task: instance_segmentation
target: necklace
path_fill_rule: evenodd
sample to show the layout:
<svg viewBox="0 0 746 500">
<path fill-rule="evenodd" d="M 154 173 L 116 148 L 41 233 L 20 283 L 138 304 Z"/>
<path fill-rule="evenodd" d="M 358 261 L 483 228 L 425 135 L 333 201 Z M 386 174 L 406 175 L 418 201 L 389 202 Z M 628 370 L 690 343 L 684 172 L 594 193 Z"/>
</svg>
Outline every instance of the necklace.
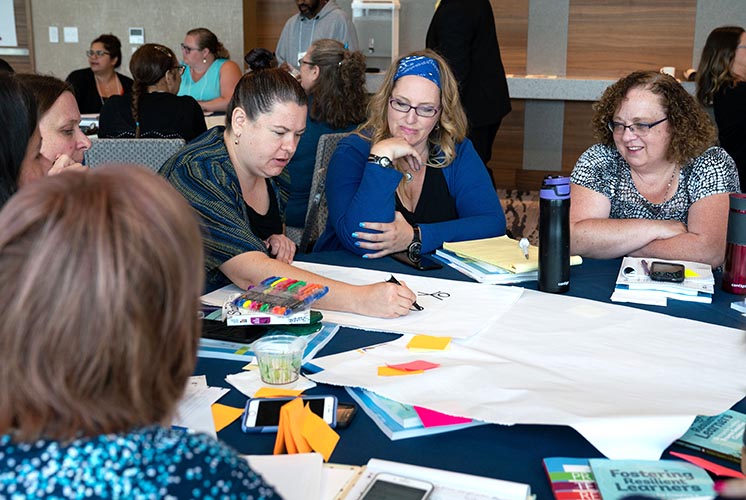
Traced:
<svg viewBox="0 0 746 500">
<path fill-rule="evenodd" d="M 121 95 L 122 93 L 121 85 L 118 78 L 115 73 L 113 78 L 115 82 L 115 92 L 111 93 L 105 97 L 104 93 L 105 87 L 100 82 L 98 77 L 94 75 L 94 79 L 96 84 L 96 86 L 102 105 L 104 104 L 104 98 L 108 98 L 112 95 Z"/>
<path fill-rule="evenodd" d="M 667 184 L 661 202 L 657 204 L 654 204 L 648 200 L 638 191 L 638 193 L 644 202 L 648 209 L 652 212 L 657 216 L 659 215 L 662 209 L 663 204 L 668 200 L 668 195 L 674 180 L 675 176 L 679 169 L 678 165 L 675 165 Z M 637 174 L 641 181 L 645 183 L 641 176 Z"/>
</svg>

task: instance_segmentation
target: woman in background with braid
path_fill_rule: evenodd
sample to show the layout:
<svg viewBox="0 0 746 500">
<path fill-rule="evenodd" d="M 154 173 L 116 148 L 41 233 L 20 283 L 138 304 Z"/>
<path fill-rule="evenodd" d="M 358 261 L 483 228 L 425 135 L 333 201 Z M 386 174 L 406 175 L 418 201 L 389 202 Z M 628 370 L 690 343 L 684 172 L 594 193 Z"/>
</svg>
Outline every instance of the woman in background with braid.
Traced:
<svg viewBox="0 0 746 500">
<path fill-rule="evenodd" d="M 113 96 L 105 102 L 99 120 L 99 137 L 108 138 L 181 138 L 190 141 L 205 131 L 206 127 L 203 113 L 198 103 L 192 97 L 175 95 L 179 88 L 184 66 L 180 65 L 175 55 L 168 47 L 158 44 L 145 44 L 134 53 L 130 62 L 130 70 L 134 79 L 132 93 L 121 96 Z"/>
</svg>

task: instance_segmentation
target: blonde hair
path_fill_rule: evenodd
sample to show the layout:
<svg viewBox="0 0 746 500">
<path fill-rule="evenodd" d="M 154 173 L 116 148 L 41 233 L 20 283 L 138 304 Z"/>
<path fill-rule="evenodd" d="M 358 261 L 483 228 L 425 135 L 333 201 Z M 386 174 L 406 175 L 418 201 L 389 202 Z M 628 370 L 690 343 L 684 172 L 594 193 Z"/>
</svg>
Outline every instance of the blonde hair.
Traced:
<svg viewBox="0 0 746 500">
<path fill-rule="evenodd" d="M 72 172 L 45 178 L 21 190 L 0 212 L 0 298 L 5 308 L 0 329 L 0 434 L 12 433 L 19 442 L 43 438 L 61 440 L 117 432 L 161 422 L 171 414 L 195 365 L 200 329 L 197 317 L 203 274 L 202 244 L 197 219 L 189 205 L 165 180 L 141 167 L 118 165 L 85 172 Z"/>
<path fill-rule="evenodd" d="M 467 119 L 460 101 L 457 82 L 446 61 L 439 55 L 431 50 L 427 49 L 402 56 L 389 66 L 379 90 L 371 98 L 368 105 L 368 120 L 357 129 L 360 135 L 367 138 L 365 133 L 370 133 L 370 139 L 373 144 L 391 137 L 387 116 L 389 103 L 395 83 L 394 76 L 402 59 L 411 56 L 423 56 L 431 58 L 437 63 L 440 73 L 440 109 L 439 122 L 430 134 L 428 140 L 430 144 L 439 147 L 443 154 L 428 160 L 428 166 L 439 168 L 449 166 L 456 156 L 456 145 L 465 139 L 467 128 Z"/>
</svg>

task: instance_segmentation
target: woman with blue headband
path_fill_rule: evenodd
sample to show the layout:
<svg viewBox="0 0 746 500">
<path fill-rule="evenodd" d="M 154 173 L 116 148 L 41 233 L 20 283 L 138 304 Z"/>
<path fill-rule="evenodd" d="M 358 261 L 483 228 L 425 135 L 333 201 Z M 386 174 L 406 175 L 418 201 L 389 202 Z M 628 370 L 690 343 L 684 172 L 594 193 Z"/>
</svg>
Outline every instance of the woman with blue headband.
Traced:
<svg viewBox="0 0 746 500">
<path fill-rule="evenodd" d="M 484 165 L 466 136 L 467 121 L 459 99 L 457 82 L 444 60 L 433 51 L 426 50 L 402 57 L 390 67 L 379 90 L 370 100 L 368 120 L 360 127 L 359 132 L 341 140 L 330 162 L 326 187 L 329 215 L 326 229 L 316 246 L 316 250 L 348 249 L 366 258 L 377 258 L 403 251 L 415 263 L 421 254 L 433 251 L 447 241 L 460 241 L 498 236 L 505 233 L 505 217 Z"/>
</svg>

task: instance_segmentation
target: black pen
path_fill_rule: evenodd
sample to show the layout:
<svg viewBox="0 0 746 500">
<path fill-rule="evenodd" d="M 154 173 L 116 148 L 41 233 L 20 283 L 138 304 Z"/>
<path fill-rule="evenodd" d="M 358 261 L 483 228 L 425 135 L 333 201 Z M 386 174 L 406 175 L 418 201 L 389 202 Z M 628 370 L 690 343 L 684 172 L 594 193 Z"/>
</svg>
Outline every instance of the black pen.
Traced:
<svg viewBox="0 0 746 500">
<path fill-rule="evenodd" d="M 401 286 L 401 284 L 392 274 L 388 281 L 387 282 L 396 284 L 397 285 Z M 421 306 L 415 301 L 414 301 L 412 305 L 417 311 L 421 311 L 425 309 Z"/>
</svg>

